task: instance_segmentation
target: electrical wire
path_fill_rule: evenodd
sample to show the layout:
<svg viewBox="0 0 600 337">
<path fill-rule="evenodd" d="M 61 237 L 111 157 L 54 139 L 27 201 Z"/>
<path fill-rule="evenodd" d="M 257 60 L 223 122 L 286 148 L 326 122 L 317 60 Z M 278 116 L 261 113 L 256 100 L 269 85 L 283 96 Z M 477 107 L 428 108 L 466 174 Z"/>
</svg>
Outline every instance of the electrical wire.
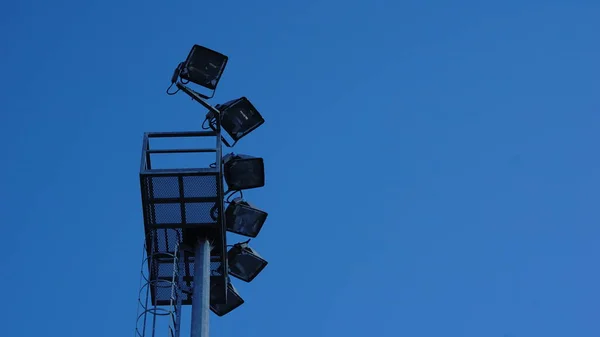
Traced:
<svg viewBox="0 0 600 337">
<path fill-rule="evenodd" d="M 234 191 L 229 191 L 225 193 L 225 203 L 229 203 L 228 204 L 232 202 L 231 199 L 236 193 L 239 193 L 239 197 L 243 199 L 243 193 L 241 190 L 238 190 Z"/>
<path fill-rule="evenodd" d="M 207 130 L 211 128 L 208 126 L 206 126 L 207 120 L 210 124 L 210 122 L 209 118 L 205 118 L 205 119 L 202 124 L 202 128 L 203 130 Z"/>
<path fill-rule="evenodd" d="M 177 94 L 180 90 L 178 87 L 177 90 L 173 92 L 170 92 L 170 89 L 173 87 L 174 83 L 170 83 L 172 84 L 167 88 L 166 93 L 169 95 L 173 95 Z"/>
<path fill-rule="evenodd" d="M 211 209 L 210 212 L 210 216 L 214 222 L 218 220 L 218 208 L 216 203 Z"/>
</svg>

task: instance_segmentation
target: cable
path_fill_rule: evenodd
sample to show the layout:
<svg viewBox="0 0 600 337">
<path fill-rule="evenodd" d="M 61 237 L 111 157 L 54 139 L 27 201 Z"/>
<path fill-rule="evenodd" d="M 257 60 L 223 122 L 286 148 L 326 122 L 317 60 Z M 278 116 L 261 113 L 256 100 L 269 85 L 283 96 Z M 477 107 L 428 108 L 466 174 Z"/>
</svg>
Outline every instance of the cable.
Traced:
<svg viewBox="0 0 600 337">
<path fill-rule="evenodd" d="M 177 94 L 180 90 L 179 88 L 174 92 L 172 92 L 168 91 L 172 88 L 174 83 L 170 83 L 172 84 L 167 88 L 166 93 L 169 95 L 173 95 Z"/>
<path fill-rule="evenodd" d="M 211 209 L 210 212 L 210 217 L 211 217 L 213 221 L 218 221 L 218 208 L 216 203 Z"/>
<path fill-rule="evenodd" d="M 227 203 L 231 203 L 231 198 L 237 193 L 239 193 L 240 198 L 244 199 L 243 198 L 243 192 L 240 190 L 236 190 L 238 191 L 229 191 L 225 193 L 225 198 L 226 196 L 225 202 Z"/>
<path fill-rule="evenodd" d="M 202 128 L 203 130 L 207 130 L 211 128 L 207 126 L 206 127 L 206 122 L 209 121 L 210 123 L 209 118 L 205 118 L 205 119 L 202 124 Z"/>
</svg>

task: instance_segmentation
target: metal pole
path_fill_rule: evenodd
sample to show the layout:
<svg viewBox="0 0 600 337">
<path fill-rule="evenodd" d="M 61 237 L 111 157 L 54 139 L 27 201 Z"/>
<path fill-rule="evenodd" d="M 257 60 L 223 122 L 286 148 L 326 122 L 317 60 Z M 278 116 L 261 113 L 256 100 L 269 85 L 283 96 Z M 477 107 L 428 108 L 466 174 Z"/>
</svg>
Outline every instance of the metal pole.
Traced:
<svg viewBox="0 0 600 337">
<path fill-rule="evenodd" d="M 208 239 L 204 237 L 199 237 L 196 242 L 194 264 L 194 283 L 192 303 L 191 332 L 191 337 L 209 337 L 209 317 L 210 295 L 210 256 L 211 248 Z"/>
</svg>

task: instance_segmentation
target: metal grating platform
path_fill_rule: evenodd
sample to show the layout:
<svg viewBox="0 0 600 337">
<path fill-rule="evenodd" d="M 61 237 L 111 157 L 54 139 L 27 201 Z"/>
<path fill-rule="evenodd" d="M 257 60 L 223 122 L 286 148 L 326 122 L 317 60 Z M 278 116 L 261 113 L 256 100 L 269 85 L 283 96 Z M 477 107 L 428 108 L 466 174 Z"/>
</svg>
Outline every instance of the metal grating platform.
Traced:
<svg viewBox="0 0 600 337">
<path fill-rule="evenodd" d="M 201 226 L 214 226 L 218 223 L 211 217 L 211 211 L 219 199 L 218 186 L 218 172 L 200 173 L 181 172 L 175 175 L 152 176 L 148 175 L 143 176 L 141 182 L 146 201 L 143 206 L 146 217 L 145 224 L 146 228 L 195 228 Z"/>
<path fill-rule="evenodd" d="M 213 248 L 211 252 L 211 292 L 219 292 L 226 296 L 227 273 L 226 244 L 225 228 L 221 225 L 223 221 L 223 177 L 221 167 L 220 139 L 212 132 L 178 132 L 148 133 L 144 135 L 140 181 L 147 252 L 148 256 L 159 257 L 147 260 L 151 278 L 157 280 L 151 290 L 152 302 L 158 305 L 169 305 L 171 298 L 171 290 L 161 281 L 173 280 L 173 257 L 161 259 L 161 253 L 179 256 L 178 285 L 183 306 L 191 304 L 191 289 L 193 277 L 193 268 L 194 258 L 191 252 L 196 235 L 209 235 L 213 240 Z M 205 167 L 177 169 L 152 169 L 151 155 L 156 154 L 163 156 L 184 153 L 209 153 L 214 152 L 213 163 L 207 163 Z M 190 138 L 193 137 L 214 137 L 216 146 L 212 148 L 174 149 L 151 149 L 149 139 L 154 138 Z M 187 247 L 191 249 L 176 252 L 177 247 Z"/>
</svg>

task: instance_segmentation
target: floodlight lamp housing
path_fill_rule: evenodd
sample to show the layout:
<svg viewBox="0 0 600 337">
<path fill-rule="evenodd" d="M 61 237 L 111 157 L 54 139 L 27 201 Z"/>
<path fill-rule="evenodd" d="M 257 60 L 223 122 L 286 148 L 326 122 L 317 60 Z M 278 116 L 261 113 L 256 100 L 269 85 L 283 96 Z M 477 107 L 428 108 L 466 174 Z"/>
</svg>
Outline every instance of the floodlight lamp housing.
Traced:
<svg viewBox="0 0 600 337">
<path fill-rule="evenodd" d="M 259 255 L 255 250 L 248 246 L 247 242 L 242 243 L 238 243 L 231 248 L 228 253 L 228 258 L 229 274 L 237 278 L 246 282 L 250 282 L 267 266 L 268 262 Z"/>
<path fill-rule="evenodd" d="M 229 142 L 225 142 L 225 144 L 232 148 L 239 140 L 263 124 L 265 120 L 251 102 L 246 97 L 242 97 L 237 99 L 215 106 L 220 112 L 221 126 L 233 140 L 233 144 L 229 146 Z"/>
<path fill-rule="evenodd" d="M 235 198 L 228 206 L 225 212 L 226 226 L 227 231 L 248 237 L 255 238 L 259 233 L 268 215 L 269 214 L 257 208 L 253 205 L 241 198 Z"/>
<path fill-rule="evenodd" d="M 262 187 L 265 185 L 264 163 L 263 159 L 247 155 L 230 153 L 223 158 L 223 165 L 224 177 L 228 187 L 228 191 L 238 191 L 255 188 Z"/>
<path fill-rule="evenodd" d="M 217 87 L 219 81 L 223 73 L 228 60 L 228 57 L 218 52 L 199 45 L 194 45 L 191 50 L 185 62 L 178 67 L 179 75 L 181 79 L 194 83 L 211 90 L 211 96 L 203 95 L 205 99 L 212 98 Z"/>
<path fill-rule="evenodd" d="M 218 316 L 223 316 L 234 310 L 240 306 L 244 303 L 244 301 L 230 282 L 228 282 L 227 291 L 227 295 L 226 302 L 222 303 L 222 299 L 215 293 L 211 292 L 210 297 L 210 310 Z"/>
</svg>

